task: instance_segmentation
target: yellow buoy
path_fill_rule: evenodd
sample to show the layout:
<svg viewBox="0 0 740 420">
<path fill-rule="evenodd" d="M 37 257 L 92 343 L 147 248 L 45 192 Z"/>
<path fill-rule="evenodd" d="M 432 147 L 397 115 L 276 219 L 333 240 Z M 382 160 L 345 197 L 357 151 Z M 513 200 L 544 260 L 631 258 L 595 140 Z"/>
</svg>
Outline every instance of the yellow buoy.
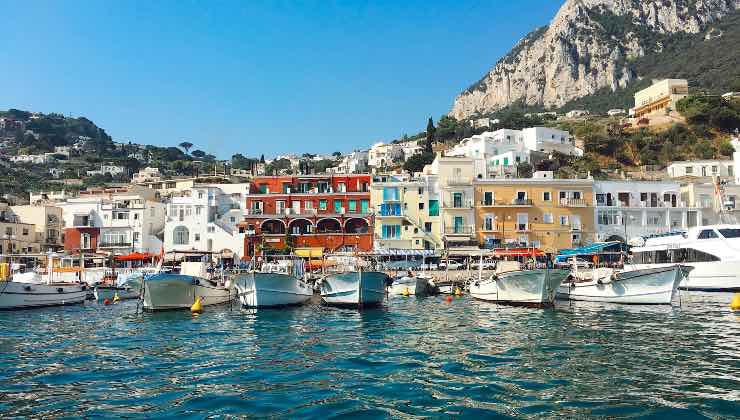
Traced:
<svg viewBox="0 0 740 420">
<path fill-rule="evenodd" d="M 203 311 L 201 297 L 197 296 L 194 303 L 191 307 L 191 313 L 194 314 L 201 314 Z"/>
<path fill-rule="evenodd" d="M 118 303 L 120 300 L 119 295 L 118 297 L 117 291 L 114 295 L 113 299 L 113 303 Z"/>
<path fill-rule="evenodd" d="M 403 292 L 401 294 L 406 297 L 410 296 L 410 292 L 408 288 L 405 288 Z"/>
<path fill-rule="evenodd" d="M 460 288 L 456 288 L 455 291 L 455 296 L 462 296 L 462 290 Z"/>
<path fill-rule="evenodd" d="M 740 293 L 735 293 L 732 300 L 731 299 L 730 308 L 734 311 L 740 311 Z"/>
</svg>

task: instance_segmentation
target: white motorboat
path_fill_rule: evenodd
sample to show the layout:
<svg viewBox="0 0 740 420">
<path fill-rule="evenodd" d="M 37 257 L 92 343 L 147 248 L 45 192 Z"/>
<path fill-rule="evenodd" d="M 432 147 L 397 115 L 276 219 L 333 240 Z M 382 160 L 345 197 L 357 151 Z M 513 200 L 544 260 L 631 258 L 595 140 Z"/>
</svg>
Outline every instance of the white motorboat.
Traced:
<svg viewBox="0 0 740 420">
<path fill-rule="evenodd" d="M 117 296 L 118 300 L 135 299 L 140 296 L 140 288 L 135 288 L 123 286 L 107 285 L 103 284 L 101 285 L 96 285 L 93 292 L 95 299 L 99 302 L 103 302 L 106 300 L 113 302 Z"/>
<path fill-rule="evenodd" d="M 679 284 L 689 273 L 693 267 L 679 265 L 631 270 L 622 270 L 604 267 L 581 271 L 576 268 L 572 273 L 569 280 L 560 285 L 557 294 L 558 299 L 597 302 L 606 302 L 626 304 L 671 304 Z"/>
<path fill-rule="evenodd" d="M 635 245 L 632 249 L 633 256 L 631 261 L 625 265 L 625 269 L 636 270 L 668 267 L 679 264 L 693 267 L 688 276 L 679 283 L 679 289 L 719 292 L 724 291 L 740 291 L 740 225 L 726 225 L 711 225 L 691 228 L 684 232 L 676 232 L 633 239 L 631 242 Z"/>
<path fill-rule="evenodd" d="M 326 304 L 333 305 L 362 306 L 369 306 L 381 304 L 385 295 L 385 289 L 387 277 L 386 273 L 374 271 L 346 271 L 348 272 L 330 274 L 326 275 L 320 282 L 320 288 L 322 299 Z"/>
<path fill-rule="evenodd" d="M 470 293 L 473 298 L 488 301 L 512 305 L 535 306 L 548 306 L 553 304 L 558 287 L 568 274 L 567 270 L 547 268 L 542 269 L 522 270 L 520 264 L 515 261 L 499 261 L 496 266 L 495 274 L 485 279 L 480 277 L 470 284 Z"/>
<path fill-rule="evenodd" d="M 59 281 L 59 273 L 53 269 L 52 257 L 48 257 L 48 267 L 24 272 L 17 272 L 11 275 L 10 264 L 4 263 L 1 270 L 4 278 L 0 280 L 0 309 L 5 310 L 21 309 L 78 304 L 83 303 L 87 296 L 87 285 L 78 281 L 74 282 Z M 16 264 L 17 269 L 21 269 L 26 266 Z"/>
<path fill-rule="evenodd" d="M 281 260 L 263 264 L 259 271 L 251 271 L 240 273 L 235 277 L 235 284 L 241 304 L 248 307 L 271 307 L 303 304 L 313 297 L 313 288 L 304 280 L 305 270 L 303 261 L 299 259 L 292 260 Z"/>
<path fill-rule="evenodd" d="M 427 276 L 419 274 L 414 274 L 409 272 L 408 274 L 399 276 L 394 279 L 392 284 L 388 286 L 388 294 L 396 296 L 426 296 L 430 294 L 430 280 Z"/>
<path fill-rule="evenodd" d="M 189 309 L 194 303 L 197 297 L 200 297 L 202 306 L 207 306 L 228 303 L 236 297 L 236 291 L 230 278 L 223 273 L 209 273 L 209 264 L 202 253 L 190 253 L 196 255 L 195 261 L 184 261 L 180 263 L 179 273 L 170 272 L 160 273 L 145 277 L 142 295 L 144 309 L 148 311 L 183 309 Z"/>
</svg>

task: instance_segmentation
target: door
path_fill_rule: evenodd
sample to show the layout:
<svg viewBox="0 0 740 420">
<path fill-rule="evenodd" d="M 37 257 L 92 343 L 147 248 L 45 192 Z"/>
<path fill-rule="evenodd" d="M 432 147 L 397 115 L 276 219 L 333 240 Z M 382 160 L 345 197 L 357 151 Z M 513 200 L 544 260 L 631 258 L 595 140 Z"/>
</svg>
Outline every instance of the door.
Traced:
<svg viewBox="0 0 740 420">
<path fill-rule="evenodd" d="M 369 200 L 365 199 L 362 199 L 360 202 L 361 208 L 361 213 L 365 214 L 369 213 Z"/>
<path fill-rule="evenodd" d="M 279 214 L 283 214 L 285 209 L 285 201 L 276 201 L 276 213 Z"/>
<path fill-rule="evenodd" d="M 464 218 L 461 216 L 456 216 L 454 219 L 454 233 L 458 234 L 465 233 L 464 230 Z"/>
<path fill-rule="evenodd" d="M 463 194 L 458 192 L 454 193 L 453 194 L 453 208 L 460 208 L 464 206 L 462 204 L 463 200 Z"/>
<path fill-rule="evenodd" d="M 301 208 L 301 202 L 299 201 L 293 201 L 292 204 L 292 209 L 294 214 L 300 214 Z"/>
</svg>

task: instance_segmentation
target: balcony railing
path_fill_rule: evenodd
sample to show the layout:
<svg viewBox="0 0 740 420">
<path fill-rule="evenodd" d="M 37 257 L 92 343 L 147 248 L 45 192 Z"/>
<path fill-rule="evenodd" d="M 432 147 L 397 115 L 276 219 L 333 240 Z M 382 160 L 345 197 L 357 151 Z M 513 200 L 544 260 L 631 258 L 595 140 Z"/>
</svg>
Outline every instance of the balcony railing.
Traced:
<svg viewBox="0 0 740 420">
<path fill-rule="evenodd" d="M 459 201 L 451 200 L 445 200 L 444 203 L 444 207 L 447 209 L 469 209 L 473 208 L 473 201 L 471 200 L 463 200 Z"/>
<path fill-rule="evenodd" d="M 108 242 L 104 241 L 97 245 L 101 248 L 120 247 L 129 247 L 133 246 L 131 241 L 116 241 Z"/>
<path fill-rule="evenodd" d="M 559 202 L 560 202 L 560 206 L 565 207 L 585 207 L 589 205 L 585 199 L 565 198 L 561 198 Z"/>
<path fill-rule="evenodd" d="M 472 178 L 468 177 L 451 177 L 446 180 L 446 185 L 449 186 L 465 186 L 472 185 Z"/>
<path fill-rule="evenodd" d="M 445 234 L 450 235 L 472 235 L 474 232 L 474 228 L 471 226 L 455 226 L 453 227 L 446 227 L 444 230 Z"/>
</svg>

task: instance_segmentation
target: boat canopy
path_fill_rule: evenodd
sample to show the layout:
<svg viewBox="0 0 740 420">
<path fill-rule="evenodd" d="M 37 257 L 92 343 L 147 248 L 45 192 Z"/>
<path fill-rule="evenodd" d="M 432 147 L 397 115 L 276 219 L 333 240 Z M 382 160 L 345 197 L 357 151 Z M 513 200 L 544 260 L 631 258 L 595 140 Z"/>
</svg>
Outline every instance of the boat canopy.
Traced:
<svg viewBox="0 0 740 420">
<path fill-rule="evenodd" d="M 610 252 L 621 252 L 623 243 L 619 241 L 612 241 L 608 242 L 604 242 L 594 243 L 580 248 L 566 249 L 560 250 L 558 257 L 565 256 L 587 255 L 600 254 Z"/>
<path fill-rule="evenodd" d="M 297 248 L 294 250 L 294 254 L 299 257 L 304 258 L 321 258 L 323 255 L 323 247 L 307 247 L 305 248 Z"/>
<path fill-rule="evenodd" d="M 143 253 L 137 252 L 132 252 L 132 253 L 125 255 L 120 256 L 116 256 L 113 258 L 117 261 L 138 261 L 149 260 L 158 257 L 158 255 L 152 254 L 147 252 Z"/>
</svg>

